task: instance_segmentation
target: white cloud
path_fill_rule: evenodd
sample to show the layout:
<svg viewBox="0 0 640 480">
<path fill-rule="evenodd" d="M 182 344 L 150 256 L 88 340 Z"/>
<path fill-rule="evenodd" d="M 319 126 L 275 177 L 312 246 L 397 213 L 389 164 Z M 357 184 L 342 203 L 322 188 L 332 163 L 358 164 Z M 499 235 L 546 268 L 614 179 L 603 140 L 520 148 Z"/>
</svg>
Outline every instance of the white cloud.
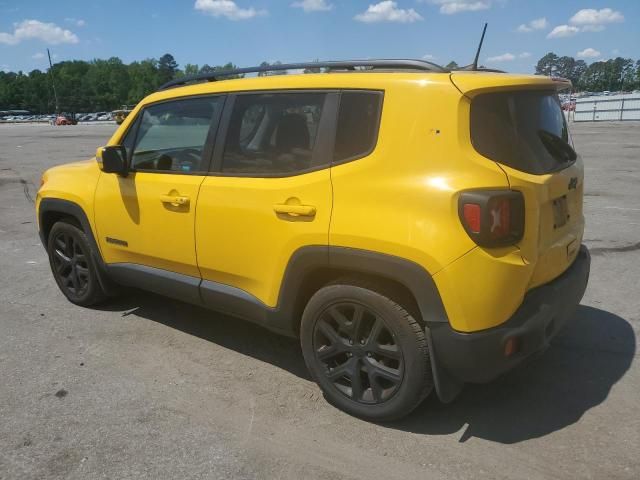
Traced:
<svg viewBox="0 0 640 480">
<path fill-rule="evenodd" d="M 505 54 L 489 57 L 487 58 L 487 62 L 493 62 L 491 63 L 501 62 L 512 61 L 516 59 L 515 55 L 511 53 L 505 53 Z"/>
<path fill-rule="evenodd" d="M 592 48 L 587 48 L 583 50 L 578 52 L 577 53 L 577 57 L 580 58 L 595 58 L 600 56 L 601 54 L 602 53 L 597 50 Z"/>
<path fill-rule="evenodd" d="M 241 8 L 232 0 L 196 0 L 194 6 L 195 9 L 214 17 L 224 17 L 231 20 L 245 20 L 268 13 L 264 10 L 257 10 L 253 7 L 247 8 Z"/>
<path fill-rule="evenodd" d="M 15 24 L 13 33 L 0 32 L 0 43 L 11 45 L 15 45 L 25 40 L 36 39 L 54 45 L 65 43 L 73 44 L 78 43 L 79 39 L 74 33 L 69 30 L 60 27 L 53 23 L 45 23 L 38 20 L 25 20 Z"/>
<path fill-rule="evenodd" d="M 536 19 L 532 20 L 528 23 L 519 25 L 516 30 L 522 33 L 526 33 L 531 32 L 535 30 L 542 30 L 548 28 L 548 23 L 547 18 L 543 17 Z"/>
<path fill-rule="evenodd" d="M 574 14 L 569 21 L 570 24 L 583 27 L 587 29 L 597 28 L 604 29 L 603 25 L 622 22 L 624 21 L 624 16 L 619 12 L 608 8 L 604 8 L 599 10 L 593 9 L 583 9 Z"/>
<path fill-rule="evenodd" d="M 426 54 L 422 56 L 423 61 L 424 60 L 435 60 L 437 57 L 431 54 Z"/>
<path fill-rule="evenodd" d="M 397 7 L 397 2 L 390 0 L 385 0 L 376 4 L 370 5 L 366 11 L 355 16 L 355 20 L 367 23 L 384 22 L 411 23 L 424 19 L 413 9 L 401 9 Z"/>
<path fill-rule="evenodd" d="M 487 62 L 492 63 L 508 62 L 513 61 L 517 59 L 525 59 L 530 57 L 532 55 L 528 52 L 523 52 L 516 55 L 508 52 L 501 55 L 493 56 L 487 58 Z"/>
<path fill-rule="evenodd" d="M 32 58 L 37 60 L 45 58 L 45 57 L 44 53 L 40 52 L 38 52 L 34 54 L 33 53 Z"/>
<path fill-rule="evenodd" d="M 559 25 L 554 28 L 547 36 L 547 38 L 561 38 L 573 36 L 579 32 L 579 28 L 569 25 Z"/>
<path fill-rule="evenodd" d="M 333 4 L 328 3 L 326 0 L 303 0 L 299 1 L 296 1 L 291 4 L 291 7 L 303 9 L 306 12 L 310 12 L 329 11 L 333 9 Z"/>
<path fill-rule="evenodd" d="M 557 26 L 547 36 L 547 38 L 559 38 L 572 36 L 580 32 L 598 32 L 603 31 L 608 24 L 623 22 L 625 18 L 621 13 L 610 8 L 604 8 L 599 10 L 593 9 L 581 9 L 570 18 L 568 24 Z"/>
<path fill-rule="evenodd" d="M 429 3 L 440 6 L 439 11 L 443 14 L 456 14 L 461 12 L 485 10 L 490 8 L 493 0 L 428 0 Z"/>
</svg>

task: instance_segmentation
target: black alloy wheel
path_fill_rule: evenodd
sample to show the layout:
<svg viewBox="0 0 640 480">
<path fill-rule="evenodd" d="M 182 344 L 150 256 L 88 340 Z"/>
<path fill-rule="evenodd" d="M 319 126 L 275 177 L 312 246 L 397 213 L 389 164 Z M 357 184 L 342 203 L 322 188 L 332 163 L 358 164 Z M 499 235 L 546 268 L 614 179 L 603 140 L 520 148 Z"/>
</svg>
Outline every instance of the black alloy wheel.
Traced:
<svg viewBox="0 0 640 480">
<path fill-rule="evenodd" d="M 51 269 L 57 284 L 64 295 L 73 303 L 83 306 L 90 306 L 98 303 L 106 299 L 107 295 L 102 285 L 106 278 L 102 278 L 98 269 L 86 234 L 77 226 L 65 221 L 59 221 L 52 226 L 48 236 L 47 247 Z"/>
<path fill-rule="evenodd" d="M 303 356 L 310 373 L 330 403 L 350 414 L 373 421 L 391 421 L 405 416 L 415 409 L 434 388 L 429 351 L 424 327 L 401 305 L 392 299 L 400 297 L 383 285 L 364 279 L 351 279 L 347 278 L 324 286 L 312 295 L 303 312 L 300 328 L 300 338 Z"/>
<path fill-rule="evenodd" d="M 57 234 L 53 239 L 53 243 L 54 247 L 52 259 L 55 274 L 59 280 L 60 285 L 72 295 L 76 297 L 81 297 L 87 291 L 89 284 L 90 267 L 88 262 L 87 253 L 83 249 L 82 245 L 68 232 L 62 231 Z"/>
<path fill-rule="evenodd" d="M 341 302 L 331 306 L 322 313 L 315 326 L 314 345 L 316 358 L 325 368 L 325 374 L 336 389 L 354 401 L 366 404 L 374 404 L 385 402 L 395 394 L 403 380 L 404 364 L 402 353 L 392 333 L 386 325 L 382 317 L 374 311 L 361 304 L 352 302 Z"/>
</svg>

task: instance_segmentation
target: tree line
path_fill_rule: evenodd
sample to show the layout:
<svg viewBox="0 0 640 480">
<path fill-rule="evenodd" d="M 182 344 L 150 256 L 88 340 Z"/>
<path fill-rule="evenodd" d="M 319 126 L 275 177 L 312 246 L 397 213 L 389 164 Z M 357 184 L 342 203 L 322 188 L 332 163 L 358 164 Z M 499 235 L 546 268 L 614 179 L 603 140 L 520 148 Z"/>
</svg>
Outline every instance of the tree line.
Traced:
<svg viewBox="0 0 640 480">
<path fill-rule="evenodd" d="M 20 72 L 0 72 L 0 110 L 20 109 L 40 113 L 50 113 L 56 109 L 52 80 L 55 85 L 59 111 L 81 112 L 109 111 L 124 105 L 133 105 L 168 81 L 183 76 L 237 68 L 233 63 L 216 66 L 187 64 L 181 69 L 171 54 L 166 54 L 158 59 L 147 59 L 126 64 L 116 57 L 86 61 L 75 60 L 56 63 L 50 71 L 34 70 L 28 73 Z M 575 90 L 587 91 L 618 90 L 640 89 L 640 61 L 621 57 L 589 63 L 566 56 L 558 56 L 551 52 L 539 59 L 535 68 L 535 74 L 567 77 L 573 82 Z M 456 62 L 449 62 L 447 68 L 457 68 Z M 285 71 L 261 73 L 263 74 L 285 74 Z M 308 74 L 321 70 L 313 68 L 307 70 Z M 266 61 L 260 66 L 270 66 Z"/>
<path fill-rule="evenodd" d="M 539 59 L 535 67 L 535 74 L 539 75 L 563 77 L 572 81 L 574 91 L 587 91 L 591 92 L 610 91 L 628 91 L 640 89 L 640 60 L 635 61 L 629 58 L 618 57 L 604 61 L 598 61 L 588 64 L 583 60 L 567 56 L 559 56 L 551 51 Z M 460 67 L 453 61 L 445 66 L 449 69 L 455 69 Z"/>
<path fill-rule="evenodd" d="M 187 64 L 181 70 L 172 55 L 166 54 L 159 59 L 148 59 L 127 64 L 115 56 L 106 60 L 96 59 L 89 62 L 77 60 L 60 62 L 53 65 L 52 69 L 45 71 L 36 69 L 28 73 L 21 72 L 0 72 L 0 110 L 18 109 L 31 111 L 35 113 L 50 113 L 56 109 L 56 92 L 59 111 L 82 112 L 109 111 L 125 105 L 135 105 L 143 98 L 168 81 L 181 76 L 238 68 L 231 63 L 216 66 Z"/>
<path fill-rule="evenodd" d="M 574 86 L 574 90 L 581 91 L 628 91 L 640 88 L 640 60 L 635 61 L 629 58 L 618 57 L 604 61 L 598 61 L 588 64 L 583 60 L 579 60 L 566 56 L 558 56 L 551 51 L 541 58 L 536 64 L 535 73 L 539 75 L 545 75 L 558 76 L 570 79 Z"/>
</svg>

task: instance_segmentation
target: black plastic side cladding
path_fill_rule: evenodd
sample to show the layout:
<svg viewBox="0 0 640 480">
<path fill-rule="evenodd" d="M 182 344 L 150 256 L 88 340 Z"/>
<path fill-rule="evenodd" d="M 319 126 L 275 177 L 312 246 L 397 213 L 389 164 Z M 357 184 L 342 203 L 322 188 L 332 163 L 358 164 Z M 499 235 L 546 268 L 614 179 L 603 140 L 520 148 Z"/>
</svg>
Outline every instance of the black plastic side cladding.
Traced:
<svg viewBox="0 0 640 480">
<path fill-rule="evenodd" d="M 379 276 L 401 283 L 409 289 L 415 298 L 424 322 L 449 322 L 435 283 L 429 273 L 421 266 L 411 261 L 395 256 L 346 247 L 329 247 L 329 266 L 350 271 Z"/>
</svg>

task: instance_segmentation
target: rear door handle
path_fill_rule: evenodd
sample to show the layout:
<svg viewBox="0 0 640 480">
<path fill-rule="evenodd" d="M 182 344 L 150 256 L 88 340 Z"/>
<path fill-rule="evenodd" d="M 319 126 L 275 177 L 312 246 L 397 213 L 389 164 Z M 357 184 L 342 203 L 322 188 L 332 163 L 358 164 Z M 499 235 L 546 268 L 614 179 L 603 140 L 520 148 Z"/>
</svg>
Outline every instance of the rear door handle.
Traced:
<svg viewBox="0 0 640 480">
<path fill-rule="evenodd" d="M 174 206 L 185 206 L 189 205 L 190 200 L 188 196 L 172 195 L 161 195 L 160 198 L 161 202 L 170 204 Z"/>
<path fill-rule="evenodd" d="M 275 204 L 273 207 L 274 211 L 279 214 L 286 214 L 294 216 L 314 216 L 316 213 L 316 207 L 309 205 L 299 205 L 279 204 Z"/>
</svg>

